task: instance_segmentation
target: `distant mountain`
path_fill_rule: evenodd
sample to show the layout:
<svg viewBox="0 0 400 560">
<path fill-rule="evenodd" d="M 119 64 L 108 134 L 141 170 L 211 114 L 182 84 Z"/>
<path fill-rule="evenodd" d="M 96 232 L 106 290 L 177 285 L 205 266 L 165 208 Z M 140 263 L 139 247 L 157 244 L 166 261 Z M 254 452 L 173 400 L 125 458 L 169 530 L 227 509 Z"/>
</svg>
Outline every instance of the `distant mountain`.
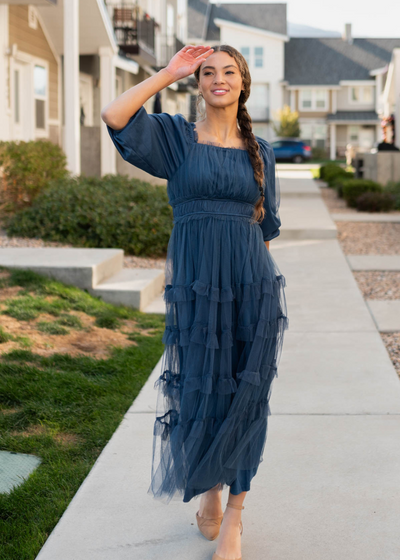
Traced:
<svg viewBox="0 0 400 560">
<path fill-rule="evenodd" d="M 289 37 L 341 37 L 341 33 L 334 31 L 329 31 L 316 28 L 306 25 L 299 24 L 287 22 L 288 31 L 287 33 Z"/>
</svg>

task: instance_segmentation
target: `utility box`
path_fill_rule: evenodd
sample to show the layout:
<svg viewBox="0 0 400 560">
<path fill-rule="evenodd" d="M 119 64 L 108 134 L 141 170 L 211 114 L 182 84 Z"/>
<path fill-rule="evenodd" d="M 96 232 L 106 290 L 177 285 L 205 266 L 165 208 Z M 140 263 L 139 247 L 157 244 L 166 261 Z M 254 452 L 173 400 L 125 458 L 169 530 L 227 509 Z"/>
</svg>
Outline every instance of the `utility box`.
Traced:
<svg viewBox="0 0 400 560">
<path fill-rule="evenodd" d="M 369 179 L 379 183 L 385 186 L 388 181 L 400 182 L 400 151 L 377 151 L 375 152 L 357 152 L 353 161 L 353 165 L 355 168 L 355 177 L 360 178 Z"/>
</svg>

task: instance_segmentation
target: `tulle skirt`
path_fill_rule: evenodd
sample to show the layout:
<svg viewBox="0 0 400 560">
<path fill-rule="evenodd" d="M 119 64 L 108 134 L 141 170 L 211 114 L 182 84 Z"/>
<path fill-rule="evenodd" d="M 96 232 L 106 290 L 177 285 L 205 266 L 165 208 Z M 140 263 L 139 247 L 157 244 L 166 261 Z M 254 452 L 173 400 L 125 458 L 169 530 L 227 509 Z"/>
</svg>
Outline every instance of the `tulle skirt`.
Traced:
<svg viewBox="0 0 400 560">
<path fill-rule="evenodd" d="M 248 490 L 262 460 L 266 441 L 272 380 L 277 376 L 284 332 L 288 327 L 285 291 L 286 281 L 264 243 L 261 228 L 252 218 L 254 206 L 248 203 L 231 200 L 192 199 L 174 206 L 174 227 L 169 241 L 166 262 L 164 299 L 166 308 L 162 372 L 154 387 L 158 389 L 153 438 L 151 481 L 148 493 L 167 504 L 172 499 L 188 501 L 215 486 L 228 486 L 234 495 Z"/>
</svg>

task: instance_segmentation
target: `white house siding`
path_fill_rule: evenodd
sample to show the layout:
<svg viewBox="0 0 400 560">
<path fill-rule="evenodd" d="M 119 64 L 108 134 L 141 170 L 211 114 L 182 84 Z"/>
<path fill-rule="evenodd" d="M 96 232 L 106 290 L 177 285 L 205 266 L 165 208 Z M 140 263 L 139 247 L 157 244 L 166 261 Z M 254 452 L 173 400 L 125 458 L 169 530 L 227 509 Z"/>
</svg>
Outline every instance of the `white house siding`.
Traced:
<svg viewBox="0 0 400 560">
<path fill-rule="evenodd" d="M 253 30 L 251 32 L 237 29 L 229 26 L 221 25 L 220 44 L 228 44 L 240 51 L 242 47 L 249 47 L 252 53 L 255 46 L 260 46 L 264 47 L 264 68 L 255 68 L 251 60 L 249 68 L 252 80 L 252 84 L 268 84 L 269 88 L 269 107 L 270 119 L 274 120 L 278 123 L 278 117 L 275 112 L 283 107 L 283 91 L 281 83 L 284 75 L 284 39 L 269 37 L 262 33 L 259 34 Z M 258 135 L 263 137 L 267 140 L 271 140 L 275 134 L 271 124 L 253 123 L 253 131 Z"/>
</svg>

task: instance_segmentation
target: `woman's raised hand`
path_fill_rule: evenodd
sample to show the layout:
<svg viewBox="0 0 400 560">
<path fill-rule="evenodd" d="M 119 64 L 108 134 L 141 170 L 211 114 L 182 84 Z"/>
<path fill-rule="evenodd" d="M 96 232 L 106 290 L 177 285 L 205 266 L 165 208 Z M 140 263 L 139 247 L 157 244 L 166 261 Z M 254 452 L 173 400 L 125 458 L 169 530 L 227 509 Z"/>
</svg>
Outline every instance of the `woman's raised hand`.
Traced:
<svg viewBox="0 0 400 560">
<path fill-rule="evenodd" d="M 192 45 L 189 45 L 184 47 L 174 55 L 165 69 L 176 81 L 190 75 L 205 61 L 207 57 L 213 53 L 213 49 L 203 45 L 196 46 Z"/>
</svg>

